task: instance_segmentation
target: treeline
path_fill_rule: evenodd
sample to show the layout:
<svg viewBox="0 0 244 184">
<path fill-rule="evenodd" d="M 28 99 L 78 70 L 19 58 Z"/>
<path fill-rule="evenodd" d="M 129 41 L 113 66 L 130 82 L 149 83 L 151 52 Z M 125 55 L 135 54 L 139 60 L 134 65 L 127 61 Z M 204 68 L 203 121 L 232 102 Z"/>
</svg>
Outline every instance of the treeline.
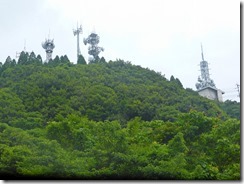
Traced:
<svg viewBox="0 0 244 184">
<path fill-rule="evenodd" d="M 240 120 L 241 116 L 239 115 L 241 114 L 240 111 L 240 103 L 236 101 L 227 100 L 223 103 L 218 103 L 218 105 L 221 109 L 227 113 L 227 115 L 231 117 L 231 118 L 235 118 Z"/>
<path fill-rule="evenodd" d="M 131 119 L 123 129 L 118 121 L 102 121 L 97 122 L 89 120 L 76 115 L 70 115 L 66 118 L 59 121 L 50 121 L 46 126 L 27 130 L 24 124 L 19 128 L 13 127 L 4 123 L 0 123 L 0 173 L 2 179 L 83 179 L 163 179 L 186 180 L 240 180 L 240 122 L 235 119 L 229 119 L 225 121 L 215 118 L 206 117 L 203 113 L 192 111 L 191 112 L 183 114 L 174 122 L 165 122 L 161 120 L 148 121 L 144 121 L 139 118 Z"/>
<path fill-rule="evenodd" d="M 18 107 L 23 106 L 22 110 L 16 109 L 18 114 L 30 113 L 41 118 L 43 122 L 47 122 L 51 120 L 56 120 L 61 117 L 65 117 L 69 114 L 75 114 L 88 117 L 89 119 L 97 121 L 112 120 L 117 120 L 124 123 L 133 118 L 138 116 L 147 121 L 154 120 L 174 121 L 179 113 L 188 112 L 192 109 L 198 111 L 205 112 L 207 116 L 226 118 L 226 108 L 220 108 L 218 103 L 199 96 L 198 93 L 190 89 L 184 89 L 179 79 L 172 77 L 168 80 L 159 73 L 133 65 L 131 63 L 120 60 L 107 62 L 98 62 L 98 64 L 79 64 L 75 65 L 68 61 L 67 56 L 55 57 L 55 59 L 43 64 L 36 58 L 35 62 L 24 61 L 34 57 L 29 56 L 24 59 L 19 58 L 18 64 L 14 65 L 5 63 L 2 67 L 0 73 L 0 85 L 2 96 L 6 93 L 13 93 L 10 98 L 4 101 L 9 100 L 16 97 L 15 101 L 19 101 Z M 232 117 L 240 117 L 237 104 Z M 14 111 L 15 107 L 10 107 L 11 111 Z M 3 123 L 9 121 L 2 118 Z"/>
<path fill-rule="evenodd" d="M 56 57 L 48 62 L 43 62 L 39 55 L 22 52 L 17 62 L 8 57 L 5 62 L 0 68 L 0 172 L 1 176 L 94 179 L 235 179 L 240 179 L 240 104 L 236 102 L 219 103 L 199 96 L 197 92 L 190 89 L 184 89 L 179 79 L 173 76 L 168 80 L 161 74 L 121 60 L 113 61 L 107 61 L 103 58 L 88 64 L 81 55 L 78 64 L 71 63 L 67 56 Z"/>
<path fill-rule="evenodd" d="M 6 68 L 15 66 L 16 65 L 42 65 L 42 64 L 50 66 L 56 66 L 64 64 L 72 65 L 72 64 L 67 56 L 68 55 L 60 56 L 59 58 L 58 54 L 54 59 L 51 59 L 48 61 L 43 60 L 41 56 L 38 53 L 37 57 L 36 55 L 33 51 L 29 53 L 29 52 L 22 51 L 19 55 L 18 60 L 13 59 L 12 60 L 10 56 L 7 57 L 4 63 L 2 62 L 0 62 L 0 64 L 1 70 L 5 70 Z M 96 60 L 93 60 L 89 62 L 89 64 L 100 63 L 105 63 L 106 61 L 104 57 L 101 58 L 97 57 Z M 81 55 L 80 54 L 77 63 L 78 64 L 88 64 L 84 57 Z"/>
</svg>

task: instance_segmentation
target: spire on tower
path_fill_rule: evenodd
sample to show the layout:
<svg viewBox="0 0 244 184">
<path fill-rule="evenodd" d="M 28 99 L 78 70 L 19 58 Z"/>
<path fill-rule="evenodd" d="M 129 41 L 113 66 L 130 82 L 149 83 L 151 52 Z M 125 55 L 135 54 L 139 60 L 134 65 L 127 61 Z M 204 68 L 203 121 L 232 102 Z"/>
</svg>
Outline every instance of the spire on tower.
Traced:
<svg viewBox="0 0 244 184">
<path fill-rule="evenodd" d="M 26 52 L 26 38 L 24 41 L 24 52 Z"/>
<path fill-rule="evenodd" d="M 202 61 L 204 61 L 203 51 L 202 42 L 201 44 L 201 49 Z"/>
<path fill-rule="evenodd" d="M 202 62 L 201 60 L 200 64 L 201 78 L 199 75 L 198 79 L 198 83 L 196 84 L 196 88 L 199 90 L 206 87 L 211 87 L 216 88 L 213 80 L 211 79 L 210 78 L 209 71 L 208 62 L 204 60 L 203 52 L 203 48 L 201 43 L 201 48 Z"/>
<path fill-rule="evenodd" d="M 48 39 L 50 39 L 50 29 L 49 27 Z"/>
</svg>

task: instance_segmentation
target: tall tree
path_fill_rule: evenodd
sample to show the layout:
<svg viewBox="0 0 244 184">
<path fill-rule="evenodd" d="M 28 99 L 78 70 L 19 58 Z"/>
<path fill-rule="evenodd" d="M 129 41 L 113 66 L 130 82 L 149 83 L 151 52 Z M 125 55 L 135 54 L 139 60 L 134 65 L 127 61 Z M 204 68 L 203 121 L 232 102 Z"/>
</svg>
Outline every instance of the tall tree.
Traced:
<svg viewBox="0 0 244 184">
<path fill-rule="evenodd" d="M 39 64 L 42 64 L 42 58 L 38 53 L 37 58 L 37 60 Z"/>
<path fill-rule="evenodd" d="M 56 66 L 60 64 L 60 59 L 58 55 L 56 55 L 56 56 L 53 60 L 49 60 L 48 65 Z"/>
<path fill-rule="evenodd" d="M 37 61 L 35 53 L 32 51 L 29 56 L 27 64 L 28 62 L 28 64 L 32 64 L 36 63 L 36 59 Z"/>
<path fill-rule="evenodd" d="M 65 64 L 66 63 L 70 63 L 70 61 L 67 56 L 68 55 L 63 55 L 65 56 L 61 56 L 60 59 L 61 63 Z"/>
<path fill-rule="evenodd" d="M 102 57 L 99 62 L 102 63 L 106 63 L 106 61 L 104 57 Z"/>
<path fill-rule="evenodd" d="M 87 63 L 84 58 L 83 55 L 79 55 L 78 59 L 77 64 L 87 64 Z"/>
<path fill-rule="evenodd" d="M 12 67 L 16 65 L 16 61 L 14 59 L 12 60 L 10 56 L 8 56 L 5 61 L 5 62 L 2 66 L 2 68 L 3 70 L 9 67 Z"/>
<path fill-rule="evenodd" d="M 28 52 L 26 52 L 22 51 L 20 54 L 18 61 L 17 65 L 18 64 L 22 64 L 23 65 L 28 63 L 28 60 L 29 56 Z"/>
</svg>

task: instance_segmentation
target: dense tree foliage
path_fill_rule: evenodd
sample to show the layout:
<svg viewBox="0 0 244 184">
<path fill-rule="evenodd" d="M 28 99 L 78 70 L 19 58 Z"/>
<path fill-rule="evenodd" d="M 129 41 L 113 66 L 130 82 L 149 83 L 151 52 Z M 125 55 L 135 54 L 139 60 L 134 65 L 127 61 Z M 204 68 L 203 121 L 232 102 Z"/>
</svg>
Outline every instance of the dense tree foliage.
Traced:
<svg viewBox="0 0 244 184">
<path fill-rule="evenodd" d="M 82 55 L 79 55 L 77 62 L 77 64 L 87 64 L 87 63 Z"/>
<path fill-rule="evenodd" d="M 41 57 L 31 53 L 22 52 L 17 63 L 8 57 L 0 69 L 0 175 L 4 178 L 14 177 L 19 178 L 39 178 L 76 179 L 166 179 L 193 180 L 197 179 L 216 180 L 240 180 L 240 122 L 239 103 L 229 101 L 220 103 L 203 98 L 191 89 L 184 89 L 179 79 L 171 76 L 170 81 L 159 73 L 120 60 L 107 62 L 103 57 L 98 62 L 86 64 L 82 57 L 77 65 L 72 64 L 66 56 L 58 56 L 43 65 Z"/>
<path fill-rule="evenodd" d="M 240 120 L 241 116 L 240 115 L 240 103 L 239 103 L 235 101 L 227 100 L 223 103 L 218 103 L 219 107 L 227 113 L 230 117 L 235 118 Z"/>
</svg>

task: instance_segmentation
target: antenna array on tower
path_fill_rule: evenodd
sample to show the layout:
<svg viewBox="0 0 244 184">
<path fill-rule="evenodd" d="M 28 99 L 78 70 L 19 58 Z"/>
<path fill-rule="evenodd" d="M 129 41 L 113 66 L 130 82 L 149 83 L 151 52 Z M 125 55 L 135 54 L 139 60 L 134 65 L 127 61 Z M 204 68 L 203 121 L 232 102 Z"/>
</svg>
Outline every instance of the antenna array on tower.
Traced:
<svg viewBox="0 0 244 184">
<path fill-rule="evenodd" d="M 92 56 L 93 57 L 89 60 L 92 61 L 97 60 L 98 58 L 99 53 L 102 51 L 104 51 L 104 48 L 103 47 L 99 47 L 98 45 L 100 37 L 94 32 L 92 32 L 86 39 L 85 37 L 83 41 L 86 46 L 86 44 L 90 44 L 90 46 L 88 48 L 88 54 Z"/>
<path fill-rule="evenodd" d="M 55 48 L 54 42 L 53 38 L 52 40 L 48 38 L 49 39 L 44 40 L 46 41 L 42 43 L 42 47 L 45 49 L 46 53 L 46 62 L 48 62 L 51 58 L 52 60 L 52 53 L 54 48 Z"/>
<path fill-rule="evenodd" d="M 201 48 L 202 62 L 201 60 L 200 64 L 201 78 L 199 75 L 198 79 L 198 83 L 196 83 L 196 87 L 199 91 L 200 90 L 206 87 L 211 87 L 216 88 L 216 87 L 213 80 L 211 79 L 210 78 L 208 63 L 208 62 L 204 60 L 204 58 L 202 45 L 201 43 Z"/>
</svg>

